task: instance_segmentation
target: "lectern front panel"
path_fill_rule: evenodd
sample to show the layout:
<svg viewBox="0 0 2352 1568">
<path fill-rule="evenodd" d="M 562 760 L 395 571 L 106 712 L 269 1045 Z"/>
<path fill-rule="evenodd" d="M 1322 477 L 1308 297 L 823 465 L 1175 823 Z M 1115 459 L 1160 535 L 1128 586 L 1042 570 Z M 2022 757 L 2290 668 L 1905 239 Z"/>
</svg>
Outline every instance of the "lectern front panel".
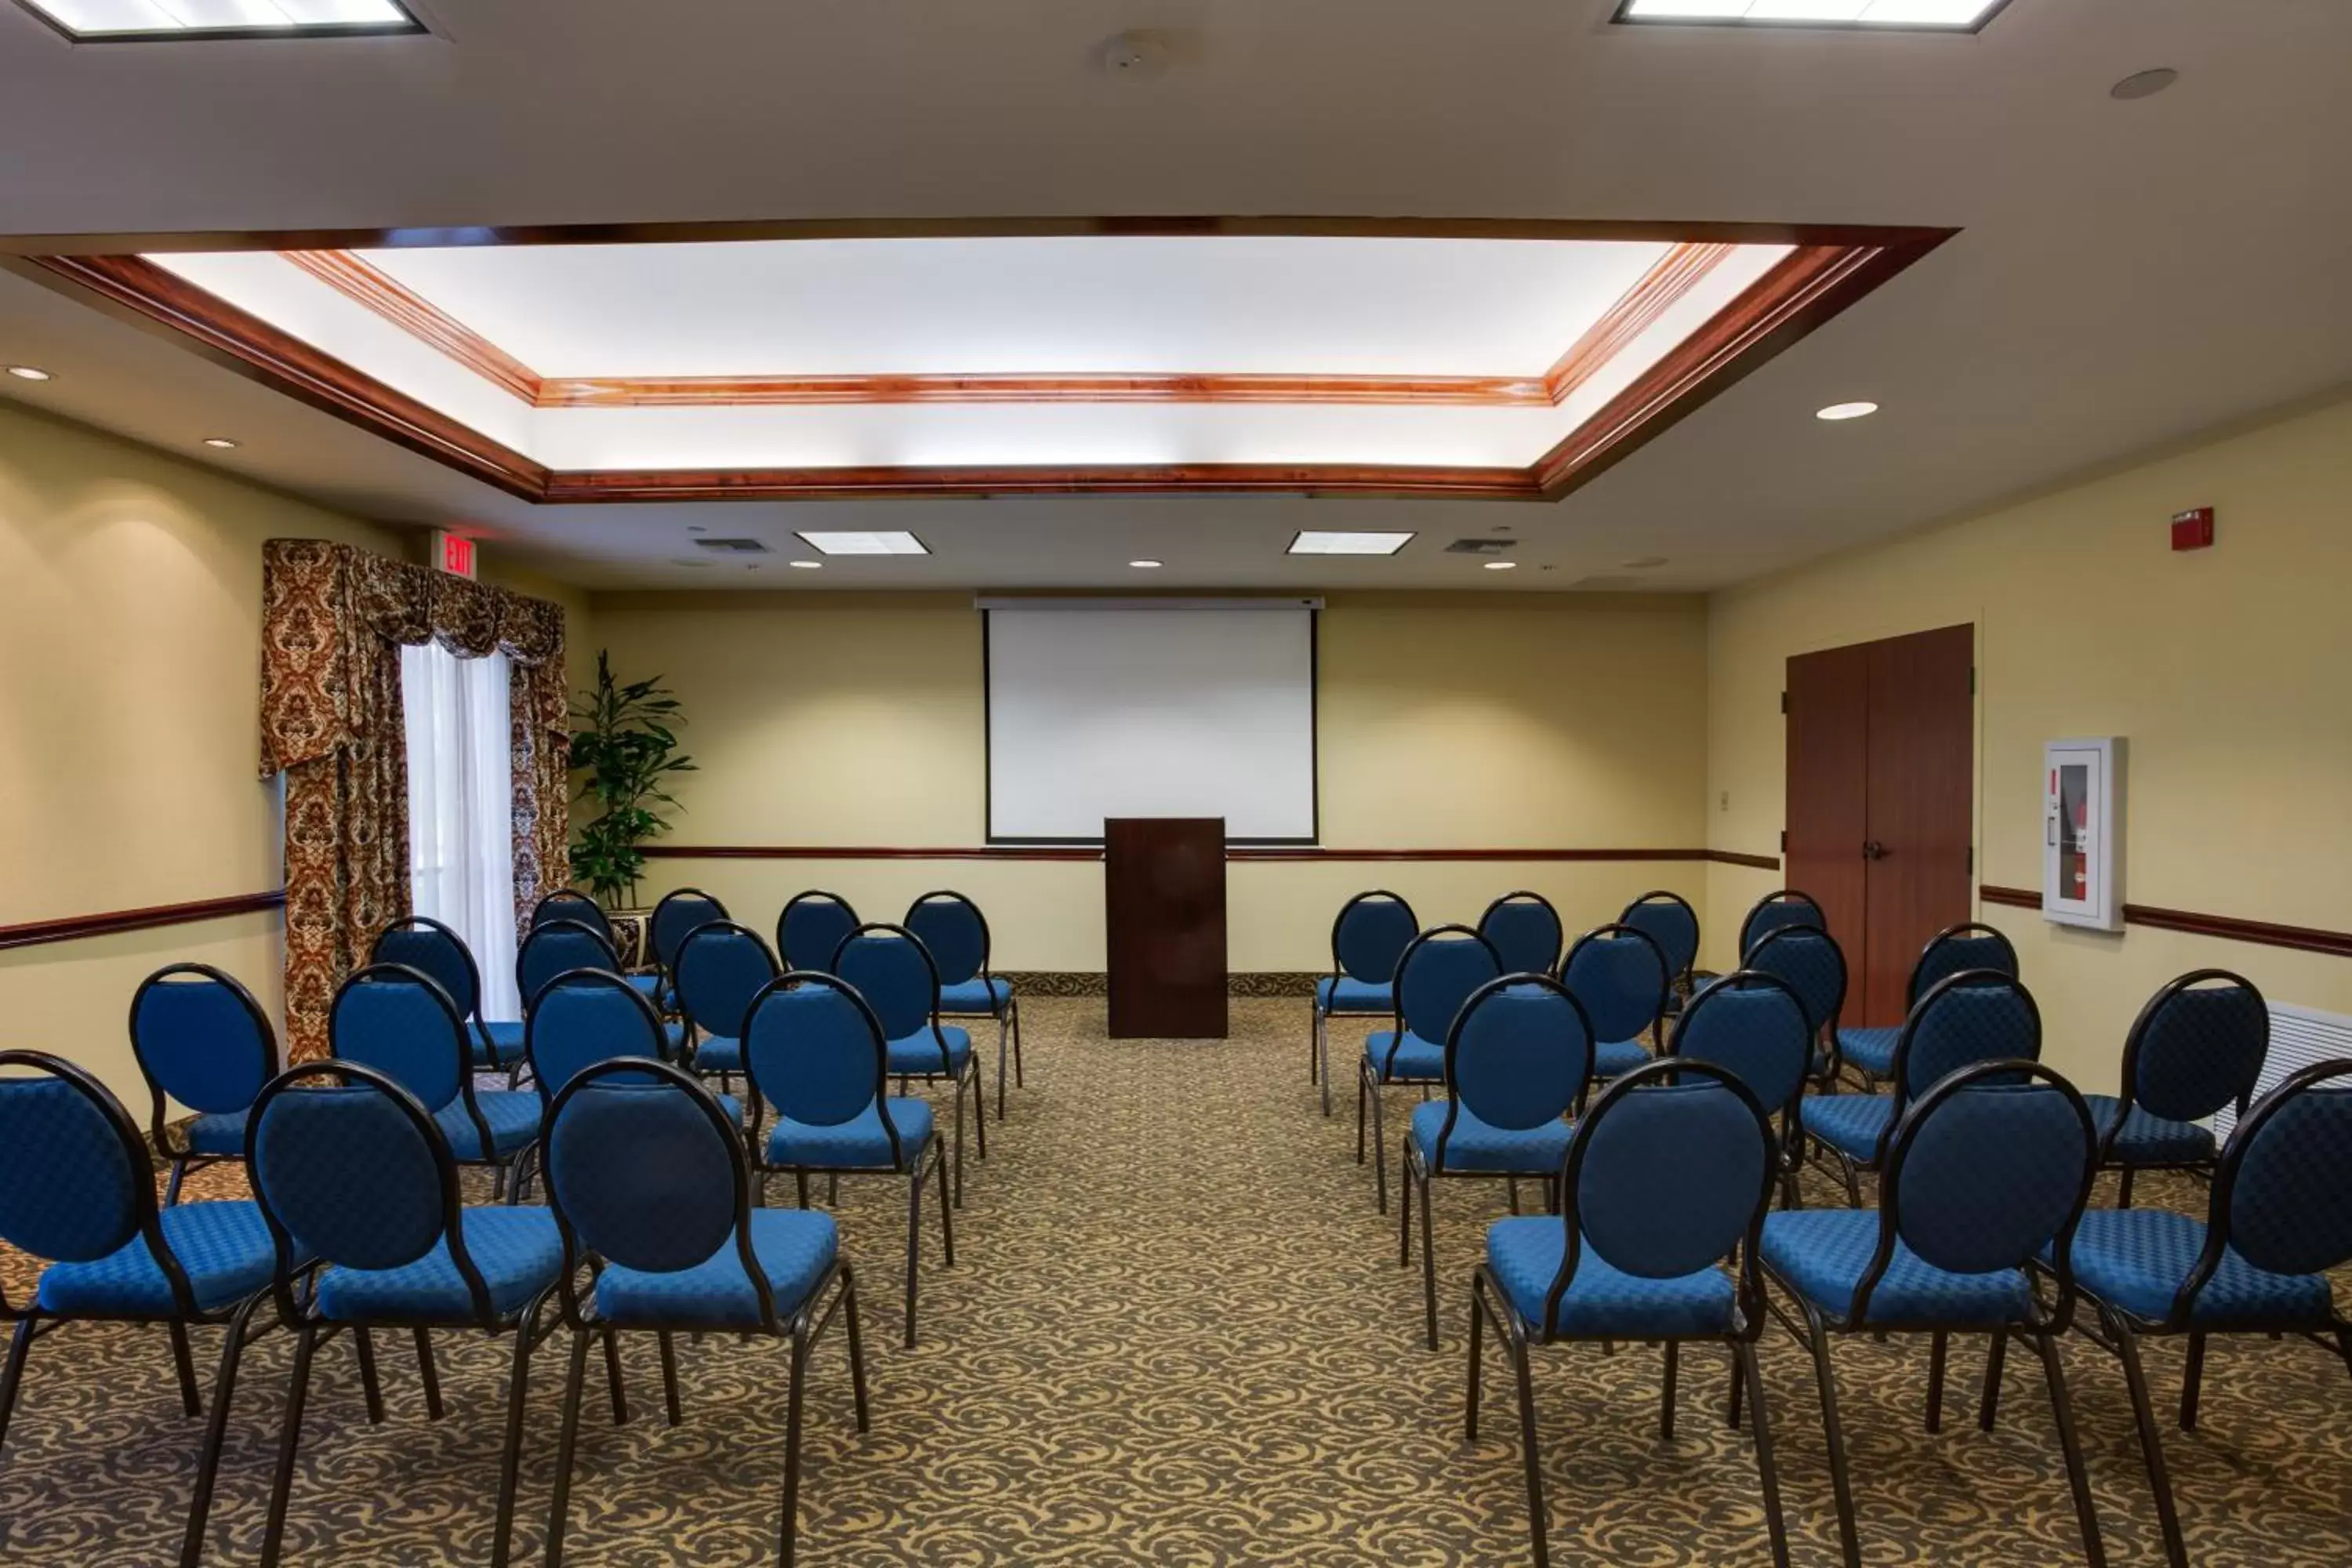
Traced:
<svg viewBox="0 0 2352 1568">
<path fill-rule="evenodd" d="M 1126 818 L 1105 822 L 1109 1034 L 1114 1037 L 1223 1038 L 1228 1034 L 1224 826 L 1223 818 Z"/>
</svg>

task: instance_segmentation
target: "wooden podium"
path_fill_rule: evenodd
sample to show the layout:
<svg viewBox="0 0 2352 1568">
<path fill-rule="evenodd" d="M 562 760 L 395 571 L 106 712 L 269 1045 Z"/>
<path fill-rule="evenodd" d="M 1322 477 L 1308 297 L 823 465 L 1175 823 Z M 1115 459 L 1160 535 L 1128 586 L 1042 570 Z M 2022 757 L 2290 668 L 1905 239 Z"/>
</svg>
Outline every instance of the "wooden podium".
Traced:
<svg viewBox="0 0 2352 1568">
<path fill-rule="evenodd" d="M 1115 1038 L 1224 1038 L 1228 1034 L 1224 819 L 1129 818 L 1105 822 L 1109 1035 Z"/>
</svg>

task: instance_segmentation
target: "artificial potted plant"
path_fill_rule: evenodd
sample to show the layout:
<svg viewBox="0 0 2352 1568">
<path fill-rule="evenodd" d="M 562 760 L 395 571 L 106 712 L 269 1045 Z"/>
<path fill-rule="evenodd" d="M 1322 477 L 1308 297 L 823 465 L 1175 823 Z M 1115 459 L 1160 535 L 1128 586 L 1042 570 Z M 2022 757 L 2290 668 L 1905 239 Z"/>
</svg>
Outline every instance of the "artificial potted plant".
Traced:
<svg viewBox="0 0 2352 1568">
<path fill-rule="evenodd" d="M 600 813 L 580 827 L 569 852 L 572 881 L 593 896 L 612 918 L 625 963 L 637 962 L 646 953 L 646 912 L 636 902 L 646 858 L 641 845 L 669 828 L 663 811 L 681 809 L 666 787 L 672 774 L 696 769 L 692 758 L 680 754 L 675 728 L 684 722 L 680 701 L 656 678 L 625 684 L 614 680 L 606 651 L 599 651 L 594 689 L 573 698 L 571 763 L 583 775 L 577 800 L 594 803 Z"/>
</svg>

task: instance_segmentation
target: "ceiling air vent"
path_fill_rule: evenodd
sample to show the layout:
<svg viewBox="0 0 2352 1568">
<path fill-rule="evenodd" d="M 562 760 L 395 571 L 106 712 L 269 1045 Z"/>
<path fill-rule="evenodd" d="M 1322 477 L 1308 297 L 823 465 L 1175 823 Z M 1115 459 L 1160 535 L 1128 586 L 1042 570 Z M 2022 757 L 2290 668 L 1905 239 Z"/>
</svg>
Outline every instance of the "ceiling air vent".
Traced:
<svg viewBox="0 0 2352 1568">
<path fill-rule="evenodd" d="M 1444 547 L 1445 552 L 1475 555 L 1496 555 L 1513 550 L 1518 542 L 1513 539 L 1501 539 L 1487 537 L 1469 537 L 1456 540 Z"/>
<path fill-rule="evenodd" d="M 698 548 L 716 552 L 746 554 L 772 552 L 772 547 L 761 540 L 751 538 L 700 538 L 694 541 Z"/>
</svg>

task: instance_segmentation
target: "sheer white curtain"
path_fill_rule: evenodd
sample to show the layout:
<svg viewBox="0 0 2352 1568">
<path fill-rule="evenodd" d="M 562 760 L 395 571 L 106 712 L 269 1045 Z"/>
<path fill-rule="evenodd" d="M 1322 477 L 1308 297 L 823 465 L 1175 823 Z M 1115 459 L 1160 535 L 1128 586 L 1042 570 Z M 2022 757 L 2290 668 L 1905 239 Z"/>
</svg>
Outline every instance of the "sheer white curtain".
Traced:
<svg viewBox="0 0 2352 1568">
<path fill-rule="evenodd" d="M 402 647 L 402 679 L 407 749 L 412 896 L 415 913 L 447 923 L 466 941 L 481 973 L 483 1017 L 489 1021 L 521 1017 L 515 977 L 516 921 L 513 892 L 509 661 L 502 653 L 461 659 L 436 643 Z"/>
</svg>

